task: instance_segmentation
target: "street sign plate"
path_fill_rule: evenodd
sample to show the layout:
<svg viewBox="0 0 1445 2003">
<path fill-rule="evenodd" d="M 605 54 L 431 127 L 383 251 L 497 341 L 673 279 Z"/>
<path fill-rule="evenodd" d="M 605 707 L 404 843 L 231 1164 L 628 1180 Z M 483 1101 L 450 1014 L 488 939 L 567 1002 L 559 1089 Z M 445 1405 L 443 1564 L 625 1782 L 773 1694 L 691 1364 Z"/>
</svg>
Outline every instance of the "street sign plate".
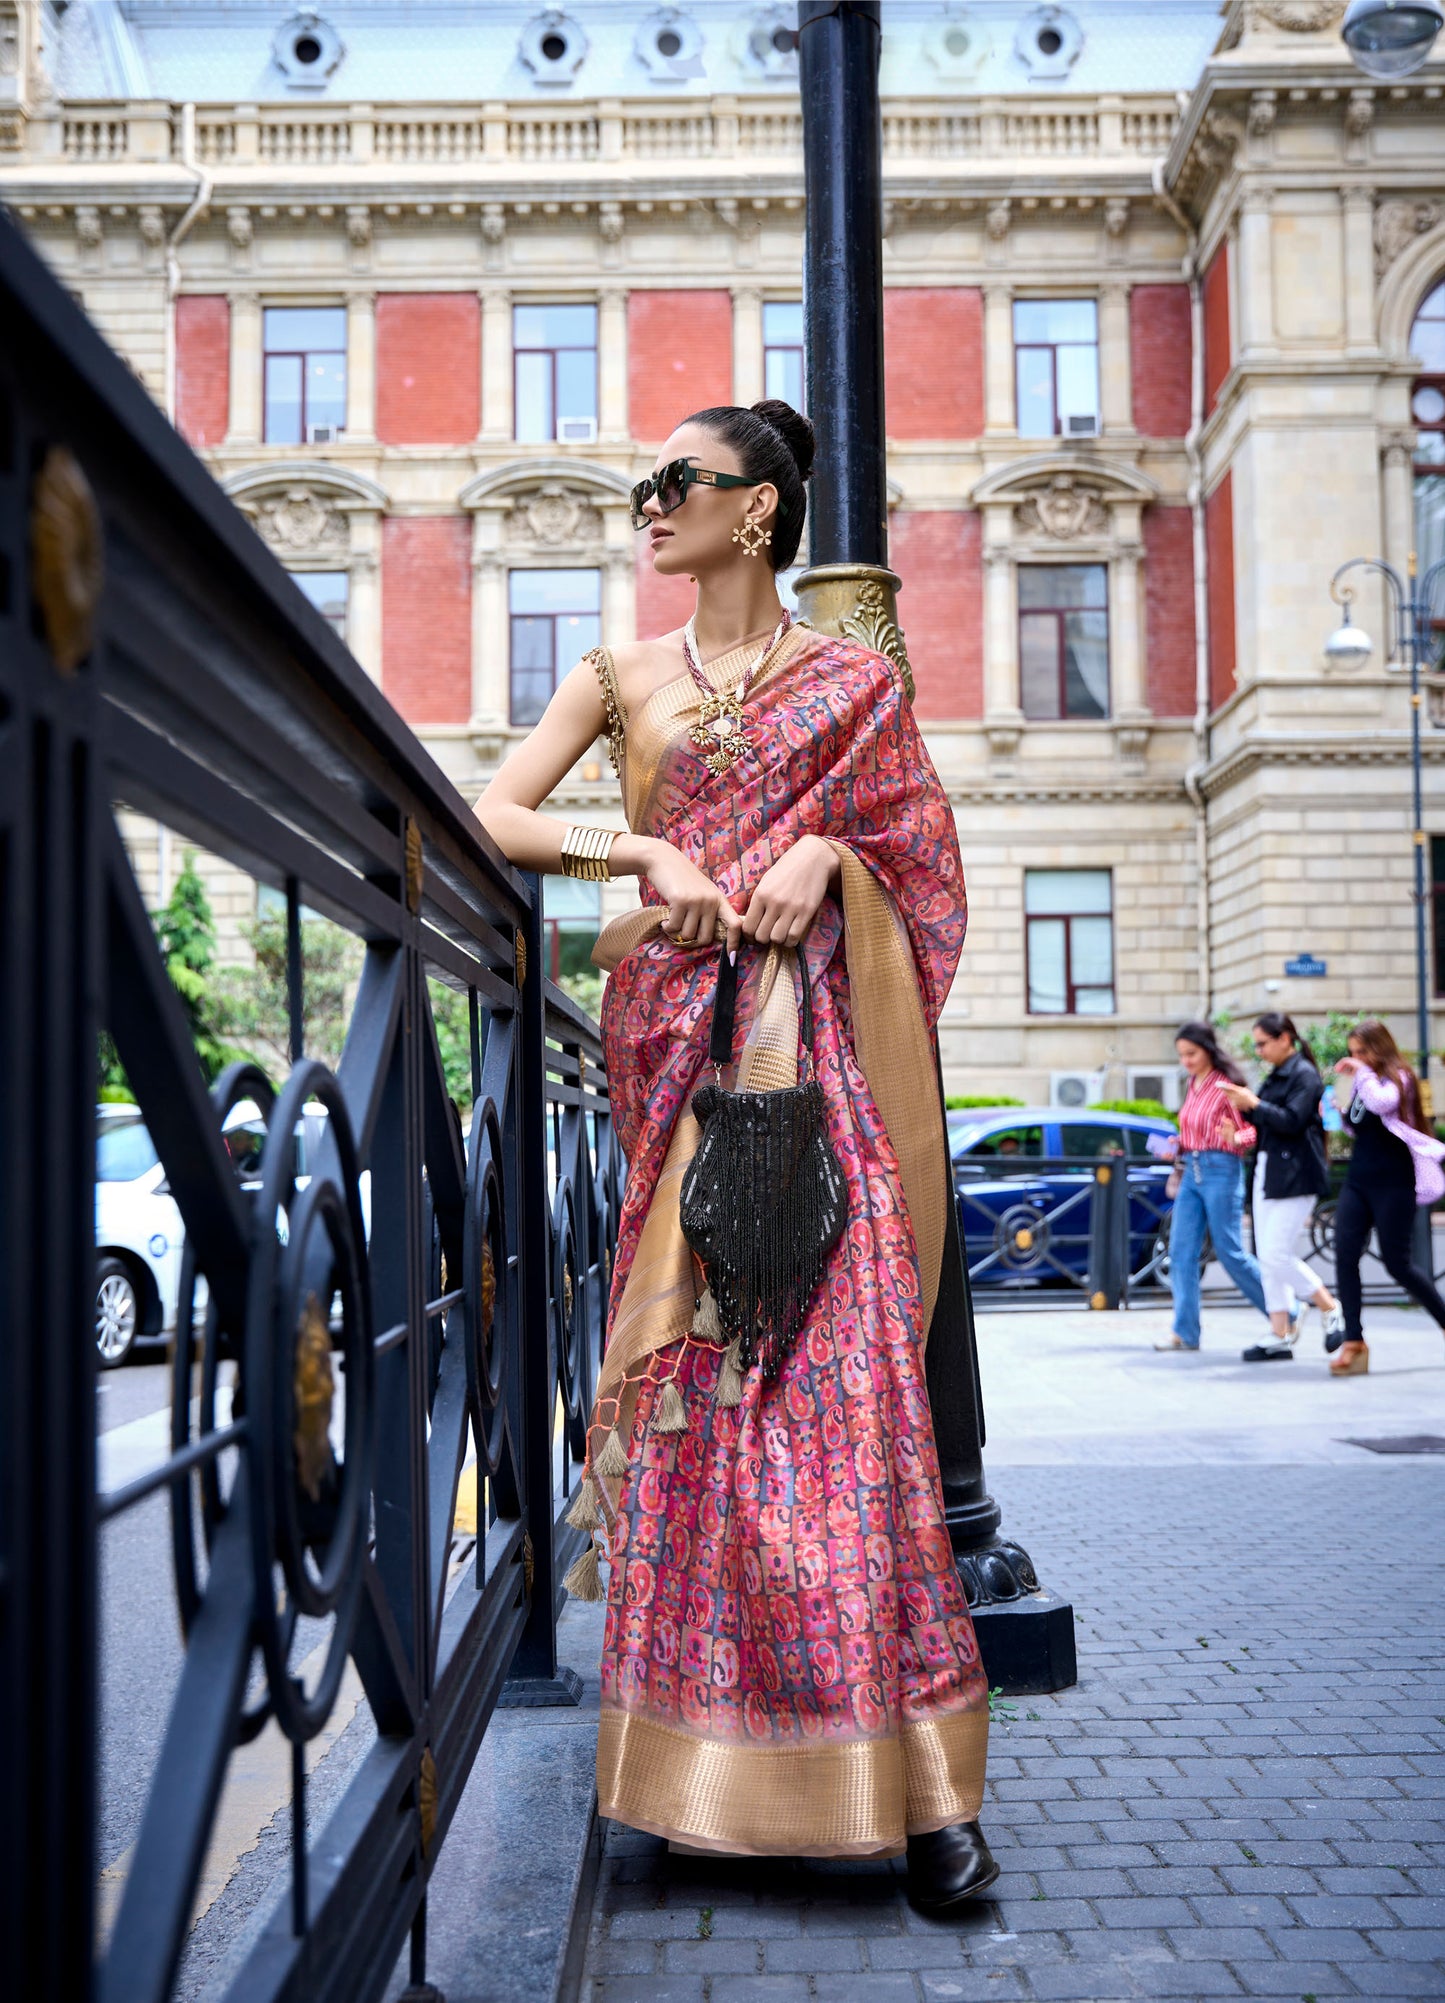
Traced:
<svg viewBox="0 0 1445 2003">
<path fill-rule="evenodd" d="M 1286 960 L 1284 970 L 1286 977 L 1307 978 L 1324 977 L 1327 973 L 1327 962 L 1309 953 L 1304 953 Z"/>
</svg>

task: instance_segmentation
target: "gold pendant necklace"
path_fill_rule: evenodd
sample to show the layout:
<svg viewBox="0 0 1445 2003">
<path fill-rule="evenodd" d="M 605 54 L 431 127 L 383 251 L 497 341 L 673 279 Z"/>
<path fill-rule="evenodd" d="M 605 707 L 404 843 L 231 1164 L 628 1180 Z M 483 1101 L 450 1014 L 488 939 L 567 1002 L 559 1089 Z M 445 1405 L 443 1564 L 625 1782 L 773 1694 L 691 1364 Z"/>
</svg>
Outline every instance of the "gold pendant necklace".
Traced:
<svg viewBox="0 0 1445 2003">
<path fill-rule="evenodd" d="M 697 721 L 688 734 L 691 742 L 702 755 L 702 762 L 714 777 L 725 774 L 748 747 L 749 740 L 744 727 L 743 703 L 754 679 L 791 624 L 791 614 L 785 609 L 777 628 L 732 690 L 717 691 L 706 679 L 699 664 L 694 615 L 683 632 L 684 660 L 703 697 Z"/>
</svg>

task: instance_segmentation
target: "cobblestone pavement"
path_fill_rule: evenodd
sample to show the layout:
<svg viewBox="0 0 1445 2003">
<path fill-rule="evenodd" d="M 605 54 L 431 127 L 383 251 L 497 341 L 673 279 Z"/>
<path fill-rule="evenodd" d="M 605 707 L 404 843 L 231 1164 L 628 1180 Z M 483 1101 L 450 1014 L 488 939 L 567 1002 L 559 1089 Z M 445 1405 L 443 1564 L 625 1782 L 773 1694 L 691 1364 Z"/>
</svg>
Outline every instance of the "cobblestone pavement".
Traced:
<svg viewBox="0 0 1445 2003">
<path fill-rule="evenodd" d="M 689 1859 L 618 1825 L 609 1827 L 582 1989 L 587 2003 L 971 2003 L 971 1999 L 1333 1998 L 1445 1999 L 1445 1458 L 1379 1456 L 1341 1444 L 1344 1436 L 1445 1431 L 1445 1356 L 1420 1316 L 1385 1310 L 1373 1317 L 1376 1369 L 1370 1378 L 1324 1383 L 1318 1350 L 1291 1365 L 1239 1366 L 1249 1318 L 1217 1315 L 1218 1359 L 1152 1356 L 1155 1316 L 1030 1318 L 1012 1341 L 999 1316 L 981 1334 L 994 1433 L 988 1456 L 1007 1531 L 1028 1545 L 1046 1583 L 1074 1600 L 1079 1647 L 1079 1685 L 1054 1697 L 1016 1698 L 994 1725 L 984 1826 L 1003 1868 L 993 1895 L 950 1924 L 921 1920 L 902 1898 L 902 1865 Z M 1258 1434 L 1274 1430 L 1278 1460 L 1258 1460 Z M 1071 1402 L 1055 1393 L 1071 1375 L 1088 1388 Z M 1041 1399 L 1053 1401 L 1052 1435 L 1036 1424 Z M 1096 1459 L 1105 1437 L 1116 1439 L 1118 1466 Z"/>
</svg>

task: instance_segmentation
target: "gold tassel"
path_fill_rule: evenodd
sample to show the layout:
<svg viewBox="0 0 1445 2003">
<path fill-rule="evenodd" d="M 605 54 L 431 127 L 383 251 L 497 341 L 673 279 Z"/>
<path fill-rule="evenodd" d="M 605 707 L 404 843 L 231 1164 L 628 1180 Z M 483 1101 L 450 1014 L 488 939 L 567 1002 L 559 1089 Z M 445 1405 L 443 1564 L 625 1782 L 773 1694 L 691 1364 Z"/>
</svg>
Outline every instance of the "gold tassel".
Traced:
<svg viewBox="0 0 1445 2003">
<path fill-rule="evenodd" d="M 564 1590 L 581 1601 L 599 1602 L 605 1597 L 600 1578 L 598 1550 L 590 1537 L 586 1547 L 564 1577 Z"/>
<path fill-rule="evenodd" d="M 686 1408 L 674 1377 L 663 1382 L 650 1429 L 656 1434 L 673 1434 L 684 1433 L 687 1429 Z"/>
<path fill-rule="evenodd" d="M 738 1407 L 742 1402 L 744 1382 L 741 1355 L 741 1338 L 735 1338 L 723 1354 L 715 1395 L 717 1405 L 728 1407 Z"/>
<path fill-rule="evenodd" d="M 567 1524 L 576 1529 L 590 1533 L 600 1527 L 603 1521 L 595 1484 L 591 1476 L 585 1476 L 565 1517 Z"/>
<path fill-rule="evenodd" d="M 701 1340 L 720 1345 L 723 1339 L 723 1331 L 720 1323 L 716 1299 L 711 1289 L 707 1288 L 697 1302 L 691 1332 Z"/>
<path fill-rule="evenodd" d="M 601 1450 L 594 1463 L 594 1472 L 610 1478 L 620 1479 L 626 1476 L 629 1466 L 626 1454 L 615 1427 L 608 1432 Z"/>
</svg>

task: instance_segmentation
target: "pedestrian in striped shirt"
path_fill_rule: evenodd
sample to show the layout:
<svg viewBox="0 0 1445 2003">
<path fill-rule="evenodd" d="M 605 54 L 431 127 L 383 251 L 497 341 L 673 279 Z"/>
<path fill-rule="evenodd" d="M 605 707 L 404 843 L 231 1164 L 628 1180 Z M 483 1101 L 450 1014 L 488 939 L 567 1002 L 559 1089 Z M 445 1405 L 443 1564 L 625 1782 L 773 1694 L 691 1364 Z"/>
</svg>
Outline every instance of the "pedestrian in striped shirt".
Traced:
<svg viewBox="0 0 1445 2003">
<path fill-rule="evenodd" d="M 1173 1334 L 1154 1347 L 1171 1351 L 1197 1351 L 1200 1346 L 1200 1297 L 1201 1257 L 1206 1229 L 1215 1253 L 1247 1300 L 1264 1315 L 1265 1303 L 1259 1264 L 1244 1248 L 1241 1235 L 1244 1188 L 1242 1158 L 1255 1143 L 1256 1131 L 1235 1109 L 1223 1089 L 1226 1083 L 1244 1084 L 1242 1071 L 1221 1049 L 1212 1025 L 1196 1021 L 1184 1024 L 1175 1039 L 1179 1061 L 1192 1080 L 1181 1111 L 1179 1138 L 1175 1152 L 1180 1179 L 1170 1227 L 1170 1284 L 1174 1299 Z"/>
</svg>

